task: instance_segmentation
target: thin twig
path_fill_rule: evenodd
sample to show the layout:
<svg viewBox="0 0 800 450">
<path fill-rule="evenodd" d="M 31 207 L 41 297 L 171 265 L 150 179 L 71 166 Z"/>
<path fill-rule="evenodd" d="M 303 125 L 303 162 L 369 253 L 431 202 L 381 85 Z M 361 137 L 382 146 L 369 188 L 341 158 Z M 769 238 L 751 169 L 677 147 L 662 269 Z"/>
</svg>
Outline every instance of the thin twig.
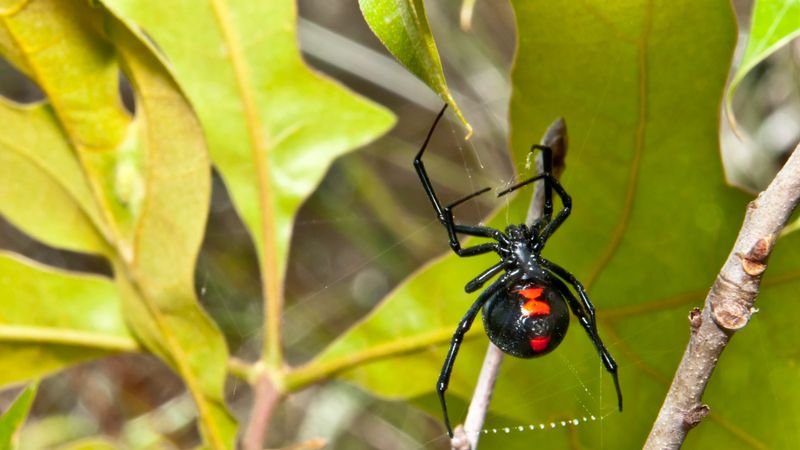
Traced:
<svg viewBox="0 0 800 450">
<path fill-rule="evenodd" d="M 758 293 L 762 275 L 766 269 L 766 262 L 781 231 L 800 201 L 800 150 L 799 145 L 771 183 L 756 199 L 749 204 L 743 224 L 732 251 L 707 296 L 702 312 L 696 309 L 689 314 L 691 337 L 665 400 L 645 445 L 645 449 L 676 449 L 681 446 L 689 430 L 696 426 L 709 412 L 709 407 L 701 403 L 702 395 L 719 358 L 734 333 L 744 327 L 756 310 L 753 306 Z"/>
<path fill-rule="evenodd" d="M 489 343 L 480 374 L 470 404 L 464 426 L 460 425 L 455 428 L 451 444 L 452 450 L 477 450 L 478 442 L 495 384 L 503 359 L 503 352 L 493 344 Z M 565 122 L 563 118 L 558 118 L 546 131 L 541 143 L 553 148 L 553 169 L 555 177 L 560 177 L 565 167 L 565 160 L 567 149 L 567 131 Z M 538 183 L 532 196 L 526 220 L 527 225 L 533 224 L 541 215 L 544 202 L 544 191 L 542 183 Z M 543 173 L 543 165 L 540 153 L 536 158 L 536 167 L 537 173 Z"/>
<path fill-rule="evenodd" d="M 252 407 L 249 421 L 243 439 L 243 446 L 244 450 L 262 450 L 264 447 L 264 442 L 274 409 L 281 398 L 281 393 L 275 386 L 266 371 L 261 371 L 253 385 L 254 395 L 254 403 Z"/>
</svg>

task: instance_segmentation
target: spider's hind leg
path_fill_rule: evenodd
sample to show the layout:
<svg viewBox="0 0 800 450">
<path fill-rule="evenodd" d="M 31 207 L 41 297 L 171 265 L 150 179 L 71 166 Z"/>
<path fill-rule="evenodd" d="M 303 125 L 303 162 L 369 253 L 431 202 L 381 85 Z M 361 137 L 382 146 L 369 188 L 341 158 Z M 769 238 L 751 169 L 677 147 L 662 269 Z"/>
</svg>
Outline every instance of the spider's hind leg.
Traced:
<svg viewBox="0 0 800 450">
<path fill-rule="evenodd" d="M 543 259 L 541 265 L 551 272 L 550 280 L 553 285 L 566 300 L 570 308 L 594 345 L 607 371 L 611 374 L 615 387 L 618 399 L 618 408 L 622 412 L 623 399 L 619 382 L 617 365 L 610 353 L 605 346 L 600 337 L 597 328 L 594 308 L 587 295 L 581 283 L 570 273 L 561 267 L 549 261 Z M 570 283 L 576 289 L 581 299 L 580 303 L 561 278 Z"/>
<path fill-rule="evenodd" d="M 441 404 L 445 424 L 448 434 L 452 439 L 453 434 L 449 419 L 445 397 L 456 358 L 465 335 L 471 326 L 484 304 L 499 290 L 505 287 L 506 281 L 519 273 L 507 273 L 499 278 L 486 289 L 471 306 L 459 323 L 452 337 L 450 347 L 435 387 Z"/>
</svg>

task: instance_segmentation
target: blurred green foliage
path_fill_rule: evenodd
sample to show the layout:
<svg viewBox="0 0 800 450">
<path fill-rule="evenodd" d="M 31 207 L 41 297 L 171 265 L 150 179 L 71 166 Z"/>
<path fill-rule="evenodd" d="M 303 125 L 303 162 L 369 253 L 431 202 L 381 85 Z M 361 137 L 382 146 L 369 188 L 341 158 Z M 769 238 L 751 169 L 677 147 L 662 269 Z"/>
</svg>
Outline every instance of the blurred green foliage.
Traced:
<svg viewBox="0 0 800 450">
<path fill-rule="evenodd" d="M 37 383 L 30 383 L 19 395 L 14 401 L 12 405 L 0 416 L 0 449 L 9 450 L 16 448 L 19 437 L 19 431 L 25 421 L 37 392 Z"/>
</svg>

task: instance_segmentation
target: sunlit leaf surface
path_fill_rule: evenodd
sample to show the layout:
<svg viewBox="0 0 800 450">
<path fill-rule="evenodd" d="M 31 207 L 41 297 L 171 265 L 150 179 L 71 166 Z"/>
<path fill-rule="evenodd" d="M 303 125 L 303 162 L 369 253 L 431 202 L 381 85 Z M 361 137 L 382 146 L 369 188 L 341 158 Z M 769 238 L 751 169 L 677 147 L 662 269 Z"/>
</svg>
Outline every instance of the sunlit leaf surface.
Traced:
<svg viewBox="0 0 800 450">
<path fill-rule="evenodd" d="M 562 182 L 573 197 L 573 215 L 549 243 L 543 255 L 572 271 L 587 287 L 598 312 L 600 334 L 618 362 L 625 401 L 624 413 L 616 413 L 614 388 L 588 338 L 576 323 L 557 352 L 536 360 L 505 359 L 487 427 L 554 423 L 556 429 L 525 435 L 500 433 L 481 438 L 487 448 L 529 448 L 533 438 L 537 448 L 638 448 L 644 442 L 688 339 L 687 312 L 702 302 L 733 243 L 749 198 L 724 183 L 718 145 L 719 107 L 737 33 L 728 2 L 526 2 L 514 2 L 520 40 L 513 78 L 511 113 L 512 159 L 522 173 L 530 144 L 537 142 L 553 118 L 565 116 L 570 134 L 570 147 Z M 476 296 L 463 294 L 462 285 L 496 260 L 496 256 L 460 259 L 450 254 L 419 271 L 389 295 L 384 303 L 299 372 L 297 382 L 357 365 L 340 375 L 380 395 L 397 398 L 417 397 L 438 417 L 438 406 L 431 396 L 453 329 Z M 800 277 L 796 235 L 781 240 L 770 263 L 758 305 L 761 311 L 724 353 L 705 399 L 712 407 L 711 416 L 689 435 L 686 448 L 788 448 L 797 440 L 799 391 L 785 388 L 797 379 L 792 320 L 797 314 L 796 302 L 789 301 Z M 487 344 L 478 322 L 459 356 L 451 384 L 452 418 L 462 421 Z M 496 227 L 523 220 L 530 193 L 523 192 L 490 221 Z M 561 426 L 559 422 L 579 418 L 580 426 Z M 441 230 L 443 251 L 447 235 Z"/>
</svg>

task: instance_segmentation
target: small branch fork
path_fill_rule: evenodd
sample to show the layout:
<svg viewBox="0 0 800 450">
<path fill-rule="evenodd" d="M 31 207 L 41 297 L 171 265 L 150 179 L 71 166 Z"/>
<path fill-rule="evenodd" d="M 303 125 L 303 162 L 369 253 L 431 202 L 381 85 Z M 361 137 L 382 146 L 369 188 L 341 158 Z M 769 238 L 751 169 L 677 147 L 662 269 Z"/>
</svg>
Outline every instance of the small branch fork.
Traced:
<svg viewBox="0 0 800 450">
<path fill-rule="evenodd" d="M 708 294 L 702 311 L 696 308 L 689 315 L 691 334 L 689 342 L 665 400 L 645 445 L 644 449 L 678 449 L 682 444 L 689 430 L 696 426 L 709 412 L 709 407 L 701 403 L 702 395 L 721 353 L 735 332 L 743 328 L 756 310 L 753 305 L 758 293 L 762 275 L 766 269 L 767 260 L 780 233 L 800 201 L 800 146 L 798 146 L 771 183 L 756 199 L 749 204 L 743 224 L 732 251 Z"/>
<path fill-rule="evenodd" d="M 503 352 L 493 344 L 489 343 L 482 367 L 468 411 L 464 425 L 457 426 L 454 430 L 454 435 L 451 441 L 451 450 L 477 450 L 479 437 L 493 392 L 494 387 L 503 359 Z M 553 169 L 554 175 L 559 178 L 565 167 L 565 158 L 567 150 L 567 132 L 565 123 L 563 118 L 559 118 L 547 129 L 541 143 L 553 149 Z M 544 203 L 544 190 L 541 182 L 536 187 L 530 203 L 526 221 L 529 225 L 536 221 L 541 215 Z M 543 173 L 541 153 L 536 158 L 536 167 L 537 173 Z"/>
</svg>

